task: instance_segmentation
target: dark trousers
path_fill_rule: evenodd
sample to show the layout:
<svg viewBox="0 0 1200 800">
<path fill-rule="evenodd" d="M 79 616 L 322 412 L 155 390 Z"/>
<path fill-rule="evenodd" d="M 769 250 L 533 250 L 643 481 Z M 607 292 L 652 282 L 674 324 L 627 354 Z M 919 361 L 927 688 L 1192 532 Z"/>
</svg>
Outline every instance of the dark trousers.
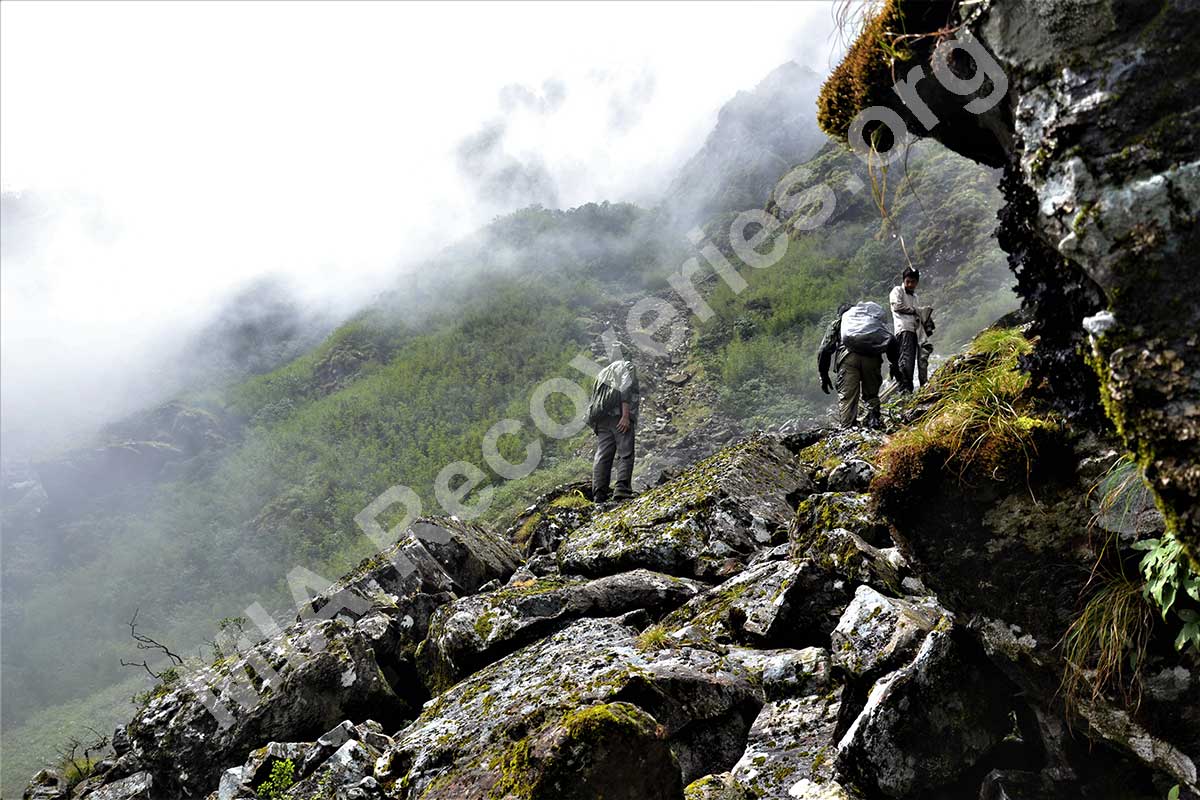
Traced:
<svg viewBox="0 0 1200 800">
<path fill-rule="evenodd" d="M 608 499 L 610 490 L 610 480 L 615 458 L 616 472 L 616 483 L 614 497 L 619 498 L 632 496 L 631 484 L 634 460 L 634 445 L 635 423 L 631 422 L 628 431 L 622 432 L 617 429 L 618 417 L 606 417 L 597 421 L 595 429 L 597 438 L 593 469 L 593 498 L 597 503 Z"/>
<path fill-rule="evenodd" d="M 899 358 L 898 367 L 900 374 L 899 391 L 912 393 L 914 387 L 914 374 L 916 369 L 918 344 L 916 331 L 903 331 L 898 335 L 899 347 Z"/>
</svg>

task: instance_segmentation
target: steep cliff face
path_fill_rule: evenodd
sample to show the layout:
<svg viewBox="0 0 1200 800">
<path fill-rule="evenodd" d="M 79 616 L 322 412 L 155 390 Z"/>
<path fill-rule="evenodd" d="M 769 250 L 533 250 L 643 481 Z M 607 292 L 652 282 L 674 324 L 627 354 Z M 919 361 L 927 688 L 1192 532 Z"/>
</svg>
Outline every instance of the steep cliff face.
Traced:
<svg viewBox="0 0 1200 800">
<path fill-rule="evenodd" d="M 1077 404 L 1087 380 L 1068 378 L 1082 356 L 1097 373 L 1104 407 L 1155 490 L 1172 530 L 1200 554 L 1200 305 L 1191 291 L 1200 191 L 1197 139 L 1200 95 L 1194 44 L 1200 34 L 1200 7 L 1182 0 L 1159 2 L 1026 0 L 924 3 L 891 0 L 882 4 L 823 91 L 820 120 L 827 133 L 845 139 L 855 114 L 873 105 L 897 112 L 912 134 L 934 137 L 950 148 L 985 164 L 1006 167 L 1007 211 L 1002 213 L 1001 244 L 1011 254 L 1021 293 L 1047 335 L 1033 361 L 1068 404 Z M 1003 72 L 980 77 L 974 57 L 962 46 L 936 49 L 950 39 L 976 41 Z M 953 80 L 934 79 L 939 61 L 948 67 Z M 916 86 L 915 93 L 892 90 L 897 79 Z M 1003 92 L 1000 102 L 981 101 Z M 914 83 L 918 66 L 926 77 Z"/>
</svg>

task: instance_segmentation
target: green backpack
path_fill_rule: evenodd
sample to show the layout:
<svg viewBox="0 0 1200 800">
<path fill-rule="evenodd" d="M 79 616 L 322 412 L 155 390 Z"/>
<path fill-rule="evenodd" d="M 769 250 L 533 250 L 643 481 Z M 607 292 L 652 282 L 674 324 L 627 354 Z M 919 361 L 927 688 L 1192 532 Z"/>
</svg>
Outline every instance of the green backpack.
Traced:
<svg viewBox="0 0 1200 800">
<path fill-rule="evenodd" d="M 603 369 L 597 376 L 592 391 L 588 408 L 587 423 L 594 428 L 597 422 L 604 417 L 615 416 L 620 413 L 621 395 L 621 387 L 628 387 L 632 382 L 631 370 L 632 366 L 628 361 L 616 361 Z"/>
</svg>

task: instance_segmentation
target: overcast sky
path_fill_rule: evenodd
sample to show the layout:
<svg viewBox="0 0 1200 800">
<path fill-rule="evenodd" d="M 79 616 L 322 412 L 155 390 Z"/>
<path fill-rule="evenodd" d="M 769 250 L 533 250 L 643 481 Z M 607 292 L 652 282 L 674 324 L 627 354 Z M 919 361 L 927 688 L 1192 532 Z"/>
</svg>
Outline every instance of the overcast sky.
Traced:
<svg viewBox="0 0 1200 800">
<path fill-rule="evenodd" d="M 353 303 L 375 280 L 487 221 L 514 198 L 482 193 L 470 173 L 510 162 L 535 169 L 562 208 L 593 200 L 647 199 L 712 126 L 718 106 L 790 58 L 827 71 L 832 23 L 828 3 L 398 4 L 382 3 L 23 3 L 6 1 L 0 5 L 0 180 L 6 192 L 36 193 L 42 203 L 37 226 L 16 228 L 6 216 L 0 339 L 6 416 L 45 405 L 47 394 L 63 391 L 51 377 L 92 365 L 79 379 L 122 375 L 116 364 L 140 362 L 156 340 L 207 311 L 229 289 L 265 272 L 285 272 L 312 297 Z"/>
</svg>

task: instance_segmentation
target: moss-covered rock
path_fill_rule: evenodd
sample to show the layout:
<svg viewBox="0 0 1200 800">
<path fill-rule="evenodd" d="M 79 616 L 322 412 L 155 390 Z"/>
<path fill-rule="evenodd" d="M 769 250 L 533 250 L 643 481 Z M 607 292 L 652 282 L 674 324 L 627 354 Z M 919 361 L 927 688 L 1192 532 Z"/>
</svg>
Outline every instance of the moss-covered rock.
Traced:
<svg viewBox="0 0 1200 800">
<path fill-rule="evenodd" d="M 696 649 L 674 649 L 647 652 L 636 647 L 636 631 L 611 620 L 582 620 L 483 669 L 442 694 L 404 731 L 380 763 L 376 776 L 394 793 L 409 798 L 457 800 L 531 796 L 531 781 L 547 791 L 540 778 L 556 762 L 560 791 L 595 791 L 571 797 L 593 797 L 611 778 L 592 771 L 588 731 L 595 731 L 602 739 L 594 756 L 603 762 L 625 732 L 640 731 L 633 738 L 654 759 L 622 775 L 653 798 L 662 790 L 637 783 L 642 772 L 679 795 L 683 785 L 668 778 L 673 772 L 689 781 L 712 770 L 731 767 L 740 755 L 745 735 L 762 702 L 748 672 L 735 662 L 714 653 Z M 608 708 L 619 714 L 612 721 L 594 707 L 626 702 L 640 710 Z M 669 743 L 669 751 L 651 741 L 650 724 Z M 672 752 L 676 761 L 668 767 L 664 759 Z M 637 793 L 611 796 L 638 797 Z"/>
<path fill-rule="evenodd" d="M 793 511 L 788 499 L 811 488 L 811 480 L 798 468 L 792 454 L 775 438 L 757 436 L 728 447 L 667 482 L 610 511 L 599 514 L 585 526 L 570 533 L 558 551 L 563 571 L 593 575 L 611 574 L 641 567 L 685 577 L 714 578 L 731 563 L 744 563 L 758 550 L 780 542 Z"/>
<path fill-rule="evenodd" d="M 849 588 L 834 575 L 807 561 L 766 561 L 750 568 L 690 601 L 663 620 L 663 627 L 674 640 L 689 642 L 743 643 L 763 647 L 802 647 L 825 642 L 834 623 L 833 616 L 849 599 Z"/>
<path fill-rule="evenodd" d="M 795 556 L 807 559 L 833 574 L 842 576 L 852 583 L 868 584 L 893 594 L 903 594 L 909 584 L 915 588 L 920 584 L 913 583 L 907 563 L 896 547 L 881 549 L 872 546 L 855 533 L 841 528 L 810 534 L 805 539 L 806 544 L 795 548 Z"/>
<path fill-rule="evenodd" d="M 832 662 L 850 675 L 872 681 L 885 673 L 902 666 L 913 657 L 927 635 L 937 627 L 949 624 L 948 614 L 931 599 L 918 602 L 887 597 L 866 586 L 859 586 L 853 601 L 845 610 L 831 637 Z"/>
<path fill-rule="evenodd" d="M 417 654 L 418 670 L 430 693 L 439 693 L 466 675 L 581 618 L 618 616 L 641 608 L 653 621 L 699 594 L 703 587 L 696 582 L 641 570 L 588 581 L 583 579 L 545 578 L 514 583 L 493 591 L 461 599 L 439 609 L 430 622 L 428 636 Z"/>
<path fill-rule="evenodd" d="M 975 644 L 961 633 L 938 631 L 929 636 L 911 664 L 876 682 L 862 711 L 841 740 L 836 757 L 838 774 L 875 794 L 896 798 L 934 795 L 935 790 L 950 785 L 973 766 L 1010 731 L 1011 691 Z"/>
<path fill-rule="evenodd" d="M 513 523 L 506 532 L 505 536 L 528 556 L 554 553 L 567 533 L 585 524 L 594 514 L 597 506 L 592 502 L 590 483 L 577 482 L 557 487 L 536 499 Z"/>
<path fill-rule="evenodd" d="M 812 495 L 800 501 L 789 529 L 789 538 L 795 555 L 802 558 L 810 553 L 824 553 L 827 548 L 822 540 L 829 532 L 838 529 L 849 531 L 874 546 L 883 547 L 891 546 L 892 542 L 886 525 L 873 510 L 872 496 L 864 492 L 826 492 Z"/>
<path fill-rule="evenodd" d="M 841 689 L 826 693 L 771 702 L 763 708 L 751 729 L 745 752 L 731 773 L 735 781 L 745 787 L 752 797 L 774 800 L 793 800 L 800 792 L 831 782 L 834 777 L 834 759 L 837 749 L 836 732 L 841 703 Z"/>
</svg>

